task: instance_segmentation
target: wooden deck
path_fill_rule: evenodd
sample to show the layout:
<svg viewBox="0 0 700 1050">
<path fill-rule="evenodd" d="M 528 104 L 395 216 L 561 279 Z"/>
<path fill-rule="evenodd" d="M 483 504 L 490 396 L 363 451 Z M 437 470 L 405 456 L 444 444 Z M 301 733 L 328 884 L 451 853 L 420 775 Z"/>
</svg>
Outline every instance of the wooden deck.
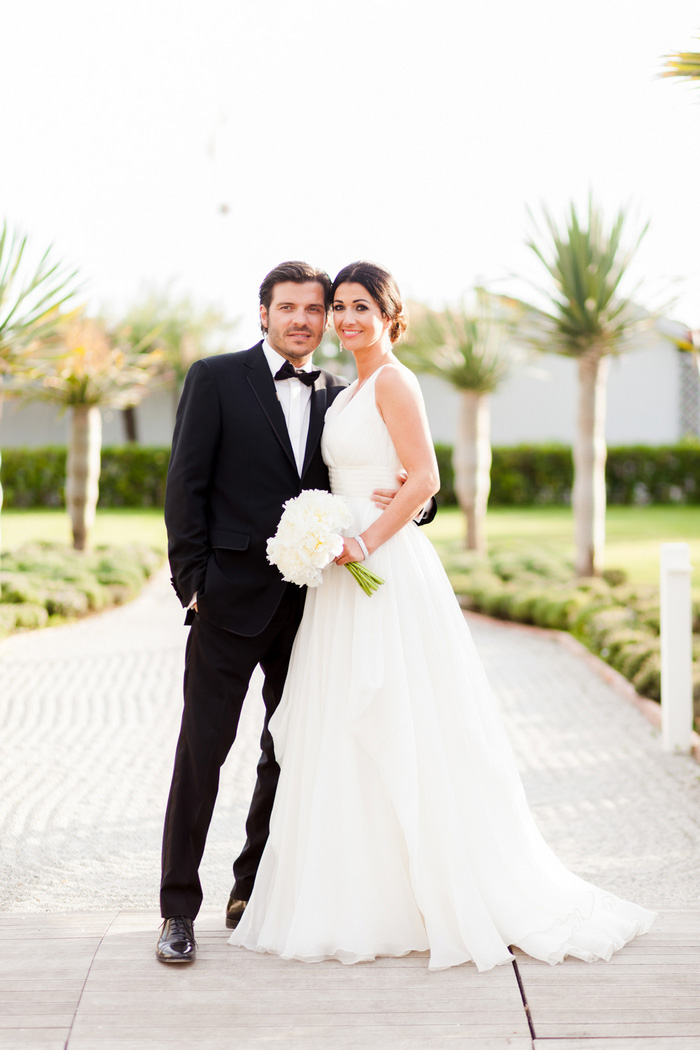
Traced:
<svg viewBox="0 0 700 1050">
<path fill-rule="evenodd" d="M 153 957 L 159 917 L 154 912 L 0 915 L 3 948 L 0 964 L 0 1046 L 5 1050 L 149 1050 L 153 1048 L 255 1048 L 281 1046 L 294 1050 L 419 1047 L 486 1050 L 700 1050 L 700 911 L 663 911 L 652 931 L 605 963 L 589 965 L 572 960 L 553 968 L 517 954 L 516 963 L 479 975 L 471 965 L 430 974 L 424 954 L 347 967 L 331 962 L 307 966 L 229 947 L 221 913 L 204 912 L 197 921 L 198 959 L 192 966 L 165 967 Z"/>
</svg>

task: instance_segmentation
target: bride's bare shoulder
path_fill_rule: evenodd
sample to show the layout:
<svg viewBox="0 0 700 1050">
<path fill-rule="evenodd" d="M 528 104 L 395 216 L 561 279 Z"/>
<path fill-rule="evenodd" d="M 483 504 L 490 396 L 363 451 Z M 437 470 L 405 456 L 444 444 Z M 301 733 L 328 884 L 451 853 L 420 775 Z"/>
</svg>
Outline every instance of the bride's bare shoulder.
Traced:
<svg viewBox="0 0 700 1050">
<path fill-rule="evenodd" d="M 375 390 L 380 399 L 383 395 L 402 394 L 407 395 L 420 396 L 420 387 L 416 375 L 408 368 L 396 360 L 383 366 L 377 376 Z"/>
</svg>

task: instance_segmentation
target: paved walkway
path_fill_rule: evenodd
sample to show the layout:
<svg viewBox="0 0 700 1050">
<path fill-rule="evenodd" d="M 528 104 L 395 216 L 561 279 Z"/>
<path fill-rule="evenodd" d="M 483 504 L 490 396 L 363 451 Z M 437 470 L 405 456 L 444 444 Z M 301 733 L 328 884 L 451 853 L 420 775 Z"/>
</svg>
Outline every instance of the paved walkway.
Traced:
<svg viewBox="0 0 700 1050">
<path fill-rule="evenodd" d="M 0 644 L 0 929 L 0 1046 L 12 1047 L 101 1048 L 262 1046 L 282 1042 L 289 1047 L 439 1047 L 625 1050 L 700 1049 L 700 904 L 700 768 L 692 759 L 661 754 L 657 731 L 589 666 L 554 638 L 479 620 L 472 629 L 505 716 L 534 813 L 546 837 L 564 861 L 580 875 L 663 913 L 651 934 L 624 949 L 611 963 L 588 966 L 571 961 L 552 969 L 519 956 L 517 965 L 478 976 L 470 966 L 431 975 L 421 954 L 347 969 L 332 962 L 309 967 L 229 949 L 222 917 L 252 785 L 263 709 L 259 695 L 248 698 L 237 745 L 227 763 L 202 871 L 206 905 L 196 929 L 201 948 L 196 965 L 175 971 L 155 964 L 158 866 L 162 820 L 180 714 L 184 630 L 180 611 L 163 572 L 135 603 L 71 626 L 13 637 Z"/>
</svg>

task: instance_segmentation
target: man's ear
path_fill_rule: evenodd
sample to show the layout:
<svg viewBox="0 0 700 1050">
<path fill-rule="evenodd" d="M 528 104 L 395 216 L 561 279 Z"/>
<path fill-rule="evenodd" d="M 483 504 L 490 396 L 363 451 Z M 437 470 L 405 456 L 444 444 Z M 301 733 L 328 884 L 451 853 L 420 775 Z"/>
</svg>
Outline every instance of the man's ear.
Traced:
<svg viewBox="0 0 700 1050">
<path fill-rule="evenodd" d="M 260 307 L 260 318 L 262 326 L 266 333 L 268 328 L 268 312 L 265 306 L 261 304 Z"/>
</svg>

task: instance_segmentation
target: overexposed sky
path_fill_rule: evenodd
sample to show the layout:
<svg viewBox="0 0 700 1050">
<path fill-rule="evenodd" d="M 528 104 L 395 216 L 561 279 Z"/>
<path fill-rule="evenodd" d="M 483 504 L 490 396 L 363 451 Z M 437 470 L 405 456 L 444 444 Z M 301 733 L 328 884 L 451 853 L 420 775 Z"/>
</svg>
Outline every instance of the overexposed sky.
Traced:
<svg viewBox="0 0 700 1050">
<path fill-rule="evenodd" d="M 651 224 L 632 275 L 656 290 L 681 277 L 675 316 L 697 327 L 700 321 L 700 88 L 655 78 L 669 50 L 700 50 L 700 8 L 691 0 L 124 0 L 120 4 L 80 0 L 24 0 L 4 9 L 0 24 L 0 214 L 29 232 L 37 249 L 53 241 L 59 254 L 80 268 L 92 307 L 123 308 L 147 285 L 174 286 L 243 319 L 235 336 L 238 347 L 257 339 L 257 288 L 266 271 L 284 258 L 305 258 L 334 272 L 357 257 L 373 258 L 393 270 L 405 296 L 439 304 L 457 299 L 478 280 L 493 281 L 513 271 L 536 279 L 538 266 L 523 242 L 528 229 L 527 205 L 536 211 L 543 202 L 559 216 L 571 198 L 584 205 L 590 187 L 611 216 L 623 203 Z"/>
</svg>

